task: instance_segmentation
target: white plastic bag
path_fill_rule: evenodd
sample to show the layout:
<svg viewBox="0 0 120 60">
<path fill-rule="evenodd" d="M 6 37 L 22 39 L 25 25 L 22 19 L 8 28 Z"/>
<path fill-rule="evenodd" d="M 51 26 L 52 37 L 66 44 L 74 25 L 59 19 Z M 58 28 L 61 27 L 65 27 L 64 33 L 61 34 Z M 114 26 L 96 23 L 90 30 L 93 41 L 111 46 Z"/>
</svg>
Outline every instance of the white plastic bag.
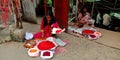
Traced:
<svg viewBox="0 0 120 60">
<path fill-rule="evenodd" d="M 26 40 L 29 40 L 33 38 L 33 34 L 31 33 L 26 32 L 25 37 Z"/>
</svg>

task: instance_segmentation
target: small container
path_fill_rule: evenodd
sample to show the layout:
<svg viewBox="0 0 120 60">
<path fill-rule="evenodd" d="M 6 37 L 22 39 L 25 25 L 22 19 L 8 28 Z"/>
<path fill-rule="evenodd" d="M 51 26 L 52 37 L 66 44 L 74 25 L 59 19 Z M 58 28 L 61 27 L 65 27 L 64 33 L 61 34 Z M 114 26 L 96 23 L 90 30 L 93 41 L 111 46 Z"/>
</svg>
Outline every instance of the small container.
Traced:
<svg viewBox="0 0 120 60">
<path fill-rule="evenodd" d="M 101 37 L 103 35 L 99 32 L 94 32 L 94 36 L 95 35 L 99 37 Z"/>
<path fill-rule="evenodd" d="M 38 57 L 39 55 L 39 51 L 40 53 L 39 49 L 35 48 L 30 48 L 28 51 L 28 55 L 31 57 Z"/>
<path fill-rule="evenodd" d="M 36 41 L 34 40 L 27 40 L 24 45 L 25 48 L 32 48 L 36 45 Z"/>
<path fill-rule="evenodd" d="M 53 52 L 51 51 L 41 51 L 41 52 L 40 56 L 42 60 L 48 60 L 52 58 L 53 56 Z"/>
</svg>

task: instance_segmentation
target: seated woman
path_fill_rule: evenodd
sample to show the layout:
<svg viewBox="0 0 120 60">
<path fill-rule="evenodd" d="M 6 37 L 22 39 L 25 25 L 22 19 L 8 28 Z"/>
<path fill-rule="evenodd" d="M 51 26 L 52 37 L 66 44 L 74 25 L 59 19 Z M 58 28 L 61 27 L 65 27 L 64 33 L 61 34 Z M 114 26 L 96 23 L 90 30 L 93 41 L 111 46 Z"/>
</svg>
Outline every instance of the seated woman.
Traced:
<svg viewBox="0 0 120 60">
<path fill-rule="evenodd" d="M 78 19 L 76 23 L 76 27 L 79 27 L 80 28 L 84 26 L 84 25 L 93 26 L 91 19 L 91 17 L 89 13 L 87 11 L 86 7 L 83 7 L 81 11 L 78 16 Z"/>
<path fill-rule="evenodd" d="M 37 37 L 38 39 L 41 38 L 51 37 L 52 36 L 51 31 L 52 33 L 52 28 L 55 27 L 55 28 L 59 28 L 59 26 L 57 22 L 55 17 L 54 17 L 52 13 L 47 13 L 49 14 L 45 14 L 47 15 L 42 19 L 40 27 L 40 30 L 41 28 L 40 32 L 39 32 L 35 34 L 34 35 L 35 40 Z"/>
</svg>

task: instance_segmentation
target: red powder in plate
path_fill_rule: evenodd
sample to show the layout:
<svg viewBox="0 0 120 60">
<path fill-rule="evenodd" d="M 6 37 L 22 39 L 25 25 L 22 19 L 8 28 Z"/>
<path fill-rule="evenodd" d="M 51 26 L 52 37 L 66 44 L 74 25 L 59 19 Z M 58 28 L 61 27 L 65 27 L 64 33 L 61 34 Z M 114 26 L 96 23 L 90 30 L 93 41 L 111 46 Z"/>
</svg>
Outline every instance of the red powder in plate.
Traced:
<svg viewBox="0 0 120 60">
<path fill-rule="evenodd" d="M 43 56 L 50 56 L 50 52 L 45 52 L 44 51 Z"/>
<path fill-rule="evenodd" d="M 93 35 L 90 35 L 91 38 L 95 38 L 97 36 Z"/>
<path fill-rule="evenodd" d="M 88 34 L 86 35 L 94 34 L 94 31 L 92 30 L 84 30 L 83 29 L 82 34 Z"/>
<path fill-rule="evenodd" d="M 57 30 L 56 33 L 58 33 L 62 31 L 63 30 Z"/>
<path fill-rule="evenodd" d="M 37 47 L 38 47 L 39 50 L 49 50 L 54 47 L 55 47 L 55 44 L 53 42 L 49 41 L 42 41 L 44 42 L 40 42 Z"/>
</svg>

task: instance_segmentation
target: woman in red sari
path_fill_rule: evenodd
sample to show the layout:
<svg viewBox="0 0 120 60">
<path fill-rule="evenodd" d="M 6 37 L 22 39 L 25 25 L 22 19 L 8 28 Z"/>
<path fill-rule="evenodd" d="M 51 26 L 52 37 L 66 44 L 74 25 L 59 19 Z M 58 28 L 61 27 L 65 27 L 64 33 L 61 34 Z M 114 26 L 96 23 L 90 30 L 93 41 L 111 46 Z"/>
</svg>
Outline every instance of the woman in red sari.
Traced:
<svg viewBox="0 0 120 60">
<path fill-rule="evenodd" d="M 36 38 L 40 39 L 38 38 L 42 38 L 45 37 L 43 38 L 51 37 L 52 36 L 51 31 L 52 33 L 52 28 L 55 27 L 55 28 L 59 28 L 59 26 L 57 22 L 55 17 L 54 17 L 52 13 L 48 13 L 42 20 L 41 22 L 40 29 L 41 29 L 40 32 L 39 32 L 35 34 L 34 35 L 35 40 Z"/>
</svg>

